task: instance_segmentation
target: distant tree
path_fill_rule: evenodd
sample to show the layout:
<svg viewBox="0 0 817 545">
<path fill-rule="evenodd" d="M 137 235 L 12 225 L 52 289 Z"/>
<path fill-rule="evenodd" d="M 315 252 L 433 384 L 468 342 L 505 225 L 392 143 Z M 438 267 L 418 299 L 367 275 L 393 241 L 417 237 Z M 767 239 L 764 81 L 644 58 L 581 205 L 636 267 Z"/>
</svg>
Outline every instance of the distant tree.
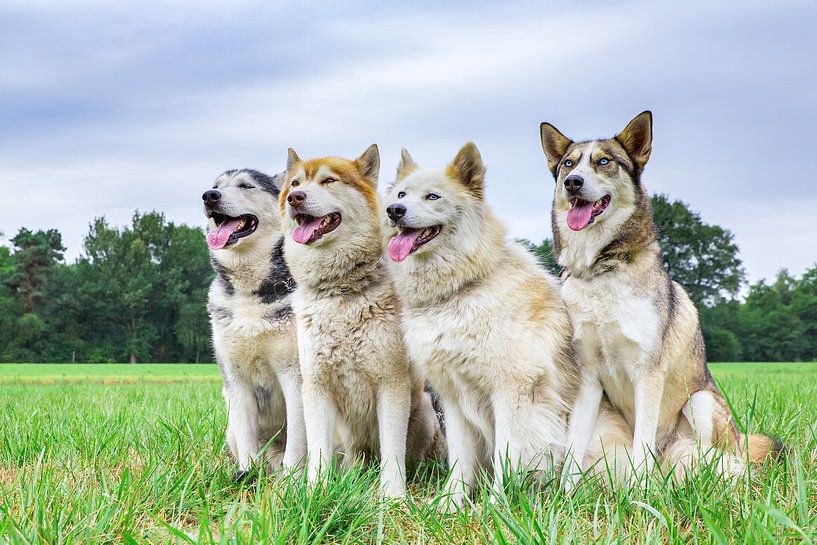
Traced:
<svg viewBox="0 0 817 545">
<path fill-rule="evenodd" d="M 204 242 L 204 235 L 200 228 L 192 228 L 184 225 L 176 226 L 171 225 L 168 235 L 170 243 L 162 260 L 162 270 L 178 270 L 183 283 L 181 287 L 183 295 L 168 323 L 175 341 L 181 350 L 176 357 L 180 361 L 208 361 L 212 360 L 209 319 L 206 309 L 207 290 L 214 275 L 209 262 L 209 255 Z"/>
<path fill-rule="evenodd" d="M 553 274 L 558 275 L 561 268 L 558 264 L 554 255 L 553 250 L 552 241 L 549 239 L 545 239 L 538 245 L 527 239 L 521 238 L 523 239 L 516 239 L 516 241 L 526 247 L 537 259 L 541 266 Z"/>
<path fill-rule="evenodd" d="M 746 359 L 753 361 L 792 361 L 807 358 L 807 341 L 804 336 L 804 327 L 798 315 L 792 311 L 791 305 L 798 282 L 785 270 L 781 270 L 772 284 L 761 281 L 752 285 L 740 310 L 740 333 Z"/>
<path fill-rule="evenodd" d="M 699 311 L 699 316 L 704 337 L 707 357 L 708 361 L 725 362 L 741 361 L 743 357 L 743 349 L 739 337 L 740 326 L 739 321 L 739 315 L 741 304 L 737 299 L 723 300 L 710 307 L 700 306 Z"/>
<path fill-rule="evenodd" d="M 663 260 L 666 267 L 673 279 L 683 285 L 692 300 L 698 305 L 713 305 L 721 300 L 735 297 L 745 281 L 745 274 L 742 263 L 738 256 L 738 248 L 734 241 L 734 235 L 729 231 L 718 226 L 704 223 L 697 212 L 693 212 L 686 203 L 676 200 L 671 202 L 666 195 L 659 194 L 651 197 L 655 223 L 658 228 Z"/>
<path fill-rule="evenodd" d="M 65 249 L 62 245 L 61 234 L 55 229 L 33 232 L 26 228 L 21 228 L 17 235 L 11 239 L 14 249 L 14 264 L 13 271 L 7 281 L 12 290 L 16 292 L 22 302 L 24 313 L 32 313 L 36 305 L 44 295 L 47 287 L 49 274 L 55 265 L 63 260 L 63 253 Z"/>
<path fill-rule="evenodd" d="M 800 322 L 803 348 L 803 359 L 813 360 L 817 359 L 817 264 L 807 271 L 797 282 L 790 301 L 791 312 L 797 316 Z"/>
<path fill-rule="evenodd" d="M 96 219 L 84 241 L 84 252 L 77 264 L 80 286 L 78 296 L 87 315 L 92 316 L 103 339 L 118 339 L 109 345 L 115 359 L 124 358 L 133 363 L 140 361 L 180 361 L 184 359 L 202 358 L 202 352 L 209 360 L 209 336 L 205 306 L 206 286 L 212 275 L 201 230 L 167 222 L 162 214 L 153 212 L 142 214 L 137 212 L 133 217 L 131 225 L 121 229 L 110 226 L 103 217 Z"/>
</svg>

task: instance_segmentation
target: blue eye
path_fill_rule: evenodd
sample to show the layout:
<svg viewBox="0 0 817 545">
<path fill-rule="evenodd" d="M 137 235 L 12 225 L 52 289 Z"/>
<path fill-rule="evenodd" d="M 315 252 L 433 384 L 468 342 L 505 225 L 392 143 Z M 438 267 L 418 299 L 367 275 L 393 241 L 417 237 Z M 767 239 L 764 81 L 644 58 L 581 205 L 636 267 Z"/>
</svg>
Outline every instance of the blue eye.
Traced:
<svg viewBox="0 0 817 545">
<path fill-rule="evenodd" d="M 607 158 L 601 158 L 599 161 L 599 165 L 606 165 L 609 163 L 609 159 Z"/>
<path fill-rule="evenodd" d="M 573 161 L 568 159 L 564 161 L 564 166 L 567 167 L 572 167 L 573 165 Z"/>
<path fill-rule="evenodd" d="M 426 196 L 427 201 L 428 200 L 436 200 L 440 199 L 440 196 L 436 194 L 432 193 L 431 193 Z"/>
<path fill-rule="evenodd" d="M 398 193 L 397 197 L 401 199 L 405 197 L 406 195 L 406 193 L 402 191 Z"/>
</svg>

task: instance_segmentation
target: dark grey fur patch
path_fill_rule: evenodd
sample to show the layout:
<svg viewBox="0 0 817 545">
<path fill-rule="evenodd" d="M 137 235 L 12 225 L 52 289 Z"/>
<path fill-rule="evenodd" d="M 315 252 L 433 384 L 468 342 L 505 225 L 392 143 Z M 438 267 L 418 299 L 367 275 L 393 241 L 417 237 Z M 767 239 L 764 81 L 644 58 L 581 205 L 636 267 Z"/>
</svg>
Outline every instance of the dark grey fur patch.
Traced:
<svg viewBox="0 0 817 545">
<path fill-rule="evenodd" d="M 293 292 L 296 288 L 296 284 L 290 273 L 289 269 L 285 261 L 283 253 L 283 246 L 284 240 L 282 236 L 274 248 L 270 258 L 270 269 L 269 273 L 258 289 L 253 292 L 255 295 L 259 296 L 264 304 L 270 304 L 278 301 Z"/>
<path fill-rule="evenodd" d="M 210 260 L 211 265 L 223 287 L 228 295 L 233 295 L 235 292 L 235 288 L 230 279 L 230 275 L 232 274 L 232 270 L 221 264 L 211 255 Z"/>
<path fill-rule="evenodd" d="M 263 414 L 269 412 L 271 405 L 271 395 L 270 391 L 263 386 L 257 386 L 254 393 L 257 405 L 259 412 Z"/>
<path fill-rule="evenodd" d="M 254 169 L 245 168 L 243 169 L 231 169 L 224 172 L 222 176 L 234 177 L 240 174 L 248 174 L 261 189 L 270 193 L 277 197 L 280 193 L 280 190 L 276 182 L 281 182 L 278 178 L 279 174 L 271 176 Z"/>
<path fill-rule="evenodd" d="M 293 315 L 293 311 L 291 306 L 287 304 L 282 306 L 274 311 L 264 315 L 265 320 L 268 320 L 272 322 L 276 322 L 285 320 L 289 318 Z"/>
<path fill-rule="evenodd" d="M 228 321 L 232 319 L 233 315 L 232 311 L 224 307 L 218 306 L 212 306 L 208 309 L 212 317 L 217 321 Z"/>
</svg>

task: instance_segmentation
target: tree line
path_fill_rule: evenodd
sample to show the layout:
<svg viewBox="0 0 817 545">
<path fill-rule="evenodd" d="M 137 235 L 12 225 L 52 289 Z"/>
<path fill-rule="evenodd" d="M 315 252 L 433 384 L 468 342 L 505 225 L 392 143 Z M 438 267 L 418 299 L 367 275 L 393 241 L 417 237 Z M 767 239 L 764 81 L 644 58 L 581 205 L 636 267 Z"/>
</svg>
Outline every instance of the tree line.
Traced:
<svg viewBox="0 0 817 545">
<path fill-rule="evenodd" d="M 202 229 L 168 222 L 161 213 L 136 213 L 126 228 L 112 227 L 103 217 L 94 220 L 84 238 L 82 255 L 73 263 L 65 263 L 61 234 L 57 230 L 35 231 L 23 228 L 10 240 L 12 248 L 0 247 L 0 360 L 9 362 L 148 362 L 189 362 L 212 361 L 206 305 L 206 293 L 212 274 Z"/>
<path fill-rule="evenodd" d="M 33 231 L 23 228 L 10 240 L 10 247 L 0 245 L 0 362 L 212 362 L 205 293 L 213 276 L 202 229 L 171 223 L 160 212 L 136 213 L 127 227 L 113 227 L 103 218 L 94 219 L 84 237 L 82 255 L 72 263 L 66 263 L 61 235 L 56 229 Z M 684 286 L 698 308 L 710 361 L 812 361 L 817 359 L 817 265 L 796 279 L 782 269 L 773 282 L 761 281 L 746 287 L 746 276 L 732 232 L 719 226 L 707 224 L 684 203 L 658 194 L 651 198 L 665 265 L 674 279 Z M 559 274 L 549 238 L 538 244 L 522 240 L 547 269 Z"/>
</svg>

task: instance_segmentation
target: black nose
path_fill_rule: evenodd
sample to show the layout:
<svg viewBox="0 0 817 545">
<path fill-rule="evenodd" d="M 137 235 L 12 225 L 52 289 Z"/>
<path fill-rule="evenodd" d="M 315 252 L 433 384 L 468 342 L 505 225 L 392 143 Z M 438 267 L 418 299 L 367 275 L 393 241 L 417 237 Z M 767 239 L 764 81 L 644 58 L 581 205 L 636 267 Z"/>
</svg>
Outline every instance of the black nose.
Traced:
<svg viewBox="0 0 817 545">
<path fill-rule="evenodd" d="M 578 175 L 569 175 L 564 181 L 565 187 L 567 191 L 571 193 L 575 193 L 579 191 L 582 187 L 584 182 L 582 177 Z"/>
<path fill-rule="evenodd" d="M 398 203 L 389 205 L 386 209 L 386 213 L 391 220 L 395 221 L 401 218 L 405 215 L 407 209 L 405 205 Z"/>
<path fill-rule="evenodd" d="M 201 196 L 205 204 L 213 204 L 220 200 L 221 194 L 218 190 L 208 190 Z"/>
<path fill-rule="evenodd" d="M 301 204 L 306 198 L 306 193 L 300 190 L 296 190 L 289 193 L 287 197 L 287 201 L 290 205 L 295 206 Z"/>
</svg>

